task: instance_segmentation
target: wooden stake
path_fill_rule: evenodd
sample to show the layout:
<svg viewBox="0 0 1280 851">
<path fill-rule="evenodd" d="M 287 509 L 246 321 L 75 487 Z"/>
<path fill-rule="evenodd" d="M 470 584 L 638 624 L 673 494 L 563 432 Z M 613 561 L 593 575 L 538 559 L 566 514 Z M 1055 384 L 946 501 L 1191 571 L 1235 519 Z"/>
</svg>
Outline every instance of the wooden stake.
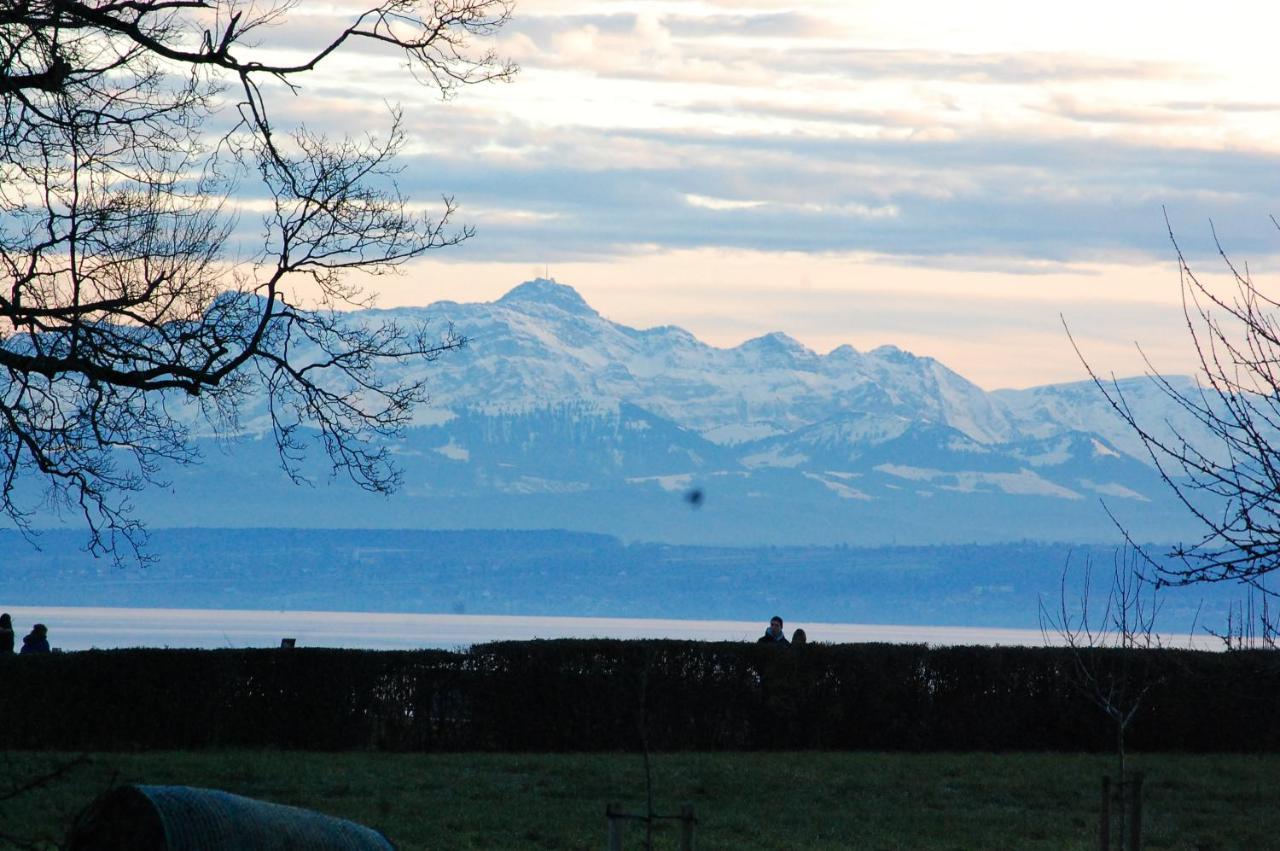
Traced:
<svg viewBox="0 0 1280 851">
<path fill-rule="evenodd" d="M 606 815 L 608 822 L 608 851 L 622 851 L 622 828 L 623 822 L 621 818 L 620 805 L 615 803 L 608 803 L 606 807 Z"/>
<path fill-rule="evenodd" d="M 1142 839 L 1142 796 L 1143 774 L 1140 770 L 1131 773 L 1130 788 L 1130 822 L 1129 851 L 1141 851 Z"/>
<path fill-rule="evenodd" d="M 1107 774 L 1102 777 L 1102 786 L 1099 828 L 1099 851 L 1110 851 L 1110 829 L 1111 825 L 1110 806 L 1111 799 L 1110 778 Z"/>
<path fill-rule="evenodd" d="M 686 804 L 681 807 L 680 817 L 681 821 L 681 836 L 680 845 L 681 851 L 693 851 L 694 847 L 694 830 L 696 823 L 693 805 Z"/>
</svg>

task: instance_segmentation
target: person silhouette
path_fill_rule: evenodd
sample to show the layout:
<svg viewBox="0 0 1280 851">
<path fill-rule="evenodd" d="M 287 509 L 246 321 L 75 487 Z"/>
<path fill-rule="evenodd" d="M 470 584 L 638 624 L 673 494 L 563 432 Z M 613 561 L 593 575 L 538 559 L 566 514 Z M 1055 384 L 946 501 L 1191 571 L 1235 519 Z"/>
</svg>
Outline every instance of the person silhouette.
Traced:
<svg viewBox="0 0 1280 851">
<path fill-rule="evenodd" d="M 0 615 L 0 655 L 8 655 L 14 653 L 15 635 L 11 617 L 9 613 L 4 613 Z"/>
<path fill-rule="evenodd" d="M 771 643 L 783 645 L 788 645 L 789 643 L 783 631 L 783 619 L 776 615 L 771 618 L 769 626 L 763 636 L 759 638 L 757 643 Z"/>
<path fill-rule="evenodd" d="M 50 653 L 50 647 L 47 638 L 47 628 L 44 624 L 38 623 L 33 626 L 31 633 L 24 637 L 20 654 Z"/>
<path fill-rule="evenodd" d="M 790 643 L 794 646 L 803 646 L 807 644 L 807 636 L 803 628 L 797 628 L 794 632 Z"/>
</svg>

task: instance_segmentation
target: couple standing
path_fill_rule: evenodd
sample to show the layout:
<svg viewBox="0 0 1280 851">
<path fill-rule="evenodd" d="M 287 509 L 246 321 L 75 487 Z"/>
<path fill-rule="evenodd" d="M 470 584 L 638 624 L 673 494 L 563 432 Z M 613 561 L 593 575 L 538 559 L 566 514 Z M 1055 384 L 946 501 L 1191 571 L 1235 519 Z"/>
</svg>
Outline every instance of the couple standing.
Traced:
<svg viewBox="0 0 1280 851">
<path fill-rule="evenodd" d="M 50 649 L 47 638 L 47 629 L 45 625 L 37 623 L 30 634 L 24 637 L 21 652 L 22 654 L 37 653 L 49 653 Z M 7 613 L 2 613 L 0 617 L 0 654 L 12 654 L 14 649 L 15 637 L 11 616 Z"/>
</svg>

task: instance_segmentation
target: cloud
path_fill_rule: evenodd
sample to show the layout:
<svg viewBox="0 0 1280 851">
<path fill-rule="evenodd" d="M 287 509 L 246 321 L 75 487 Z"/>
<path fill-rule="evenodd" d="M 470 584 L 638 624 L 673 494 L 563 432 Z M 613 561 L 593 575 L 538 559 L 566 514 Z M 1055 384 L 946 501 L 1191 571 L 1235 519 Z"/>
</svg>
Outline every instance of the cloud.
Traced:
<svg viewBox="0 0 1280 851">
<path fill-rule="evenodd" d="M 900 81 L 974 85 L 997 84 L 1031 86 L 1049 83 L 1156 80 L 1192 73 L 1186 66 L 1165 61 L 1090 56 L 1063 51 L 992 50 L 957 51 L 906 47 L 882 47 L 861 42 L 837 17 L 826 17 L 789 10 L 741 14 L 710 13 L 701 15 L 622 12 L 609 14 L 541 15 L 518 17 L 501 37 L 519 45 L 517 58 L 530 67 L 553 68 L 622 79 L 634 79 L 670 85 L 699 82 L 735 86 L 768 86 L 781 79 L 808 80 L 827 89 L 871 82 L 880 85 Z"/>
<path fill-rule="evenodd" d="M 698 100 L 683 103 L 673 102 L 665 104 L 671 108 L 698 114 L 732 116 L 762 125 L 778 120 L 793 123 L 851 125 L 875 128 L 921 128 L 938 124 L 939 112 L 950 108 L 940 101 L 933 110 L 921 106 L 911 109 L 898 107 L 876 108 L 836 105 L 825 99 L 802 99 L 794 98 L 786 101 L 770 101 L 755 99 Z"/>
<path fill-rule="evenodd" d="M 991 51 L 977 53 L 908 49 L 821 48 L 806 52 L 793 67 L 800 72 L 838 74 L 848 78 L 882 80 L 898 78 L 967 83 L 1036 85 L 1050 82 L 1061 83 L 1087 81 L 1143 80 L 1164 79 L 1175 73 L 1186 74 L 1186 68 L 1166 62 L 1109 59 L 1057 52 Z"/>
<path fill-rule="evenodd" d="M 426 155 L 410 164 L 408 189 L 422 185 L 422 175 L 434 175 L 464 202 L 495 208 L 506 206 L 557 214 L 530 231 L 504 229 L 486 238 L 492 251 L 517 255 L 534 244 L 542 254 L 559 249 L 567 255 L 629 250 L 628 245 L 763 247 L 819 251 L 867 250 L 906 257 L 998 256 L 1057 262 L 1115 256 L 1165 256 L 1169 249 L 1161 207 L 1169 208 L 1181 233 L 1196 232 L 1211 217 L 1245 254 L 1273 253 L 1277 241 L 1266 218 L 1267 206 L 1280 191 L 1277 157 L 1247 152 L 1204 153 L 1100 141 L 1051 141 L 990 138 L 945 143 L 892 140 L 838 140 L 771 136 L 741 137 L 661 132 L 577 131 L 559 135 L 560 146 L 534 145 L 528 158 L 502 162 L 472 156 Z M 611 164 L 609 152 L 634 147 L 646 152 L 639 162 Z M 1213 248 L 1196 243 L 1191 253 L 1202 257 Z"/>
<path fill-rule="evenodd" d="M 678 15 L 663 19 L 674 35 L 687 38 L 700 37 L 742 37 L 768 39 L 793 38 L 830 38 L 844 34 L 841 26 L 830 18 L 789 10 L 760 12 L 752 14 L 712 14 L 700 16 Z"/>
<path fill-rule="evenodd" d="M 1267 217 L 1280 193 L 1280 155 L 1244 150 L 1204 151 L 1112 138 L 1059 138 L 987 134 L 949 139 L 832 136 L 778 131 L 762 120 L 752 132 L 541 125 L 509 116 L 496 122 L 489 105 L 466 99 L 445 104 L 426 98 L 405 108 L 410 144 L 401 160 L 400 188 L 417 203 L 434 206 L 441 195 L 452 195 L 461 205 L 458 221 L 476 225 L 480 236 L 457 257 L 556 258 L 624 256 L 639 250 L 715 247 L 824 252 L 867 251 L 933 266 L 1018 262 L 1026 269 L 1100 259 L 1169 257 L 1170 247 L 1161 208 L 1167 208 L 1189 255 L 1199 261 L 1217 256 L 1206 226 L 1211 218 L 1235 255 L 1254 259 L 1275 253 L 1280 241 Z M 281 126 L 305 118 L 313 129 L 339 136 L 352 128 L 387 127 L 386 106 L 377 101 L 343 102 L 323 111 L 287 98 L 278 114 Z M 752 101 L 724 108 L 771 109 Z M 783 106 L 779 110 L 805 113 L 810 106 Z"/>
<path fill-rule="evenodd" d="M 1175 100 L 1160 104 L 1163 108 L 1173 111 L 1200 113 L 1280 113 L 1280 101 L 1270 100 L 1265 101 L 1201 100 Z"/>
<path fill-rule="evenodd" d="M 700 15 L 643 13 L 624 11 L 610 13 L 590 12 L 569 15 L 553 14 L 518 15 L 508 28 L 508 33 L 527 37 L 539 44 L 549 44 L 563 33 L 586 30 L 614 36 L 629 36 L 638 29 L 658 23 L 671 36 L 689 40 L 727 37 L 768 39 L 791 38 L 828 38 L 839 33 L 839 27 L 830 19 L 791 10 L 783 11 L 767 11 L 750 14 L 716 12 Z"/>
<path fill-rule="evenodd" d="M 1173 108 L 1166 104 L 1142 105 L 1100 103 L 1094 100 L 1067 94 L 1058 94 L 1051 97 L 1042 109 L 1047 114 L 1087 124 L 1114 124 L 1165 128 L 1174 127 L 1192 127 L 1202 122 L 1203 118 L 1200 110 L 1182 109 Z"/>
<path fill-rule="evenodd" d="M 701 207 L 712 210 L 724 210 L 749 209 L 765 205 L 768 202 L 751 200 L 740 200 L 716 198 L 688 193 L 683 197 L 687 203 L 696 207 Z"/>
<path fill-rule="evenodd" d="M 1237 256 L 1255 258 L 1277 253 L 1277 235 L 1266 217 L 1280 191 L 1280 155 L 1241 130 L 1268 118 L 1266 94 L 1244 89 L 1217 103 L 1205 72 L 1136 52 L 1134 59 L 1066 49 L 1016 50 L 997 39 L 953 49 L 927 49 L 907 38 L 880 41 L 820 9 L 603 4 L 580 14 L 524 12 L 498 37 L 498 52 L 511 47 L 527 70 L 514 85 L 471 88 L 447 105 L 387 60 L 349 63 L 342 74 L 308 78 L 304 98 L 276 97 L 278 125 L 302 122 L 335 138 L 387 126 L 387 100 L 402 103 L 409 140 L 398 184 L 419 205 L 451 194 L 462 204 L 458 221 L 476 225 L 480 238 L 456 252 L 459 259 L 621 257 L 638 252 L 714 248 L 831 253 L 864 251 L 926 267 L 1054 269 L 1089 260 L 1166 258 L 1171 251 L 1162 210 L 1167 208 L 1188 255 L 1200 262 L 1216 254 L 1206 223 L 1211 219 Z M 303 18 L 299 43 L 331 23 Z"/>
</svg>

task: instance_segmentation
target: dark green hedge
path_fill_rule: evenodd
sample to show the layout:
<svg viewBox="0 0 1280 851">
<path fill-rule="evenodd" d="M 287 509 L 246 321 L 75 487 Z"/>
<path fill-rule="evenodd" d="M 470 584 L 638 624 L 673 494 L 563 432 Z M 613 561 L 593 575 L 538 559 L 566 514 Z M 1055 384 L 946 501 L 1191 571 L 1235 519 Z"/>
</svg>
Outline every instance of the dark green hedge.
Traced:
<svg viewBox="0 0 1280 851">
<path fill-rule="evenodd" d="M 120 650 L 0 658 L 0 748 L 82 750 L 242 747 L 337 749 L 552 751 L 635 749 L 645 738 L 652 749 L 1105 750 L 1114 746 L 1114 726 L 1078 686 L 1077 658 L 1064 649 L 859 644 L 779 648 L 768 645 L 663 641 L 568 640 L 495 643 L 465 651 L 380 652 L 347 650 Z M 1127 741 L 1134 750 L 1280 751 L 1280 655 L 1266 652 L 1215 653 L 1164 651 L 1093 651 L 1085 660 L 1101 676 L 1128 670 L 1130 684 L 1145 684 L 1148 689 Z"/>
</svg>

